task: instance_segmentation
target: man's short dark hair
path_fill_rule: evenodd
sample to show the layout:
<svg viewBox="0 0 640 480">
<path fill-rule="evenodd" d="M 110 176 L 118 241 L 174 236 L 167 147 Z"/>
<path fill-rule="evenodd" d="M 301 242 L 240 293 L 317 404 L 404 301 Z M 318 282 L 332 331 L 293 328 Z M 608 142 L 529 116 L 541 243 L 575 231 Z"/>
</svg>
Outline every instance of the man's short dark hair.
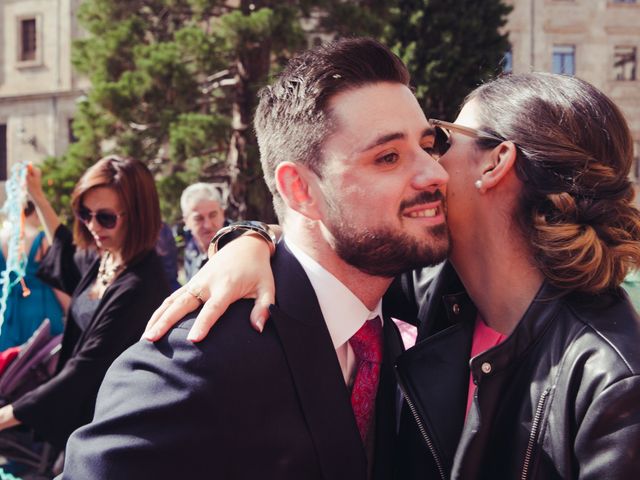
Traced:
<svg viewBox="0 0 640 480">
<path fill-rule="evenodd" d="M 272 85 L 264 88 L 259 92 L 260 99 L 254 122 L 265 180 L 274 197 L 274 205 L 278 216 L 282 219 L 283 205 L 275 185 L 275 169 L 280 162 L 289 161 L 305 165 L 321 176 L 322 146 L 335 127 L 328 105 L 330 100 L 337 94 L 367 85 L 382 82 L 398 83 L 409 86 L 410 75 L 402 61 L 385 46 L 375 40 L 367 38 L 338 40 L 309 50 L 290 60 L 285 68 Z"/>
</svg>

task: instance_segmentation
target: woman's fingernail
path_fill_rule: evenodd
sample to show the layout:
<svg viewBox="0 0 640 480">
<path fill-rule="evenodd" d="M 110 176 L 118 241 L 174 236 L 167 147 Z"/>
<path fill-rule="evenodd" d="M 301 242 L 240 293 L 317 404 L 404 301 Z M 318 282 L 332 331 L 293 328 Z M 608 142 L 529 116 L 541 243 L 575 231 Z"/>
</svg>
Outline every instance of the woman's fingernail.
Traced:
<svg viewBox="0 0 640 480">
<path fill-rule="evenodd" d="M 157 330 L 153 329 L 150 330 L 145 332 L 144 331 L 143 338 L 150 341 L 151 341 L 154 339 L 157 334 Z"/>
</svg>

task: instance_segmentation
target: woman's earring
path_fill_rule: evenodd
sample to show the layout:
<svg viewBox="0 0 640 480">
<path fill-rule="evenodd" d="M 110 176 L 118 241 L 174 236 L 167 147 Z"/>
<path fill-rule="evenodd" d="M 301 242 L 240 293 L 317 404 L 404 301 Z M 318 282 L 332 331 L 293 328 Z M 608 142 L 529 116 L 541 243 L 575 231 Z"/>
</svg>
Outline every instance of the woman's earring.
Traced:
<svg viewBox="0 0 640 480">
<path fill-rule="evenodd" d="M 482 180 L 478 180 L 476 182 L 475 180 L 474 186 L 477 188 L 475 189 L 481 190 L 483 185 L 482 184 Z"/>
</svg>

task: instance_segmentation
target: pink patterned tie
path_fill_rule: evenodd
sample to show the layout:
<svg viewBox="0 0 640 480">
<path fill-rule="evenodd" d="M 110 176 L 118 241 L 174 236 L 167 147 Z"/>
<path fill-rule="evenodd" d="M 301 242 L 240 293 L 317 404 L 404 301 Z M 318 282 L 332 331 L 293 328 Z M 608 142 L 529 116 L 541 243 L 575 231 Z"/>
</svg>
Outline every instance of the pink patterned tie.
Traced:
<svg viewBox="0 0 640 480">
<path fill-rule="evenodd" d="M 379 317 L 367 321 L 351 338 L 349 342 L 355 354 L 357 362 L 356 375 L 351 395 L 351 401 L 357 424 L 362 439 L 365 446 L 369 428 L 372 423 L 373 415 L 375 411 L 375 403 L 380 374 L 383 348 L 382 323 Z"/>
</svg>

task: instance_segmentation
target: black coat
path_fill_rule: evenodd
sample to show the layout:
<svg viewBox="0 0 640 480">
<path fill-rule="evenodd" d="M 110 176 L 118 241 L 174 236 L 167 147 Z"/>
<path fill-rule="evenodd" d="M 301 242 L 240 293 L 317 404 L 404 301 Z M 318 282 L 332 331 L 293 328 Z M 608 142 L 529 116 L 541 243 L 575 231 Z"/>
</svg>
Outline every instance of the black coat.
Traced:
<svg viewBox="0 0 640 480">
<path fill-rule="evenodd" d="M 50 380 L 13 403 L 14 415 L 21 422 L 34 429 L 37 434 L 59 448 L 63 448 L 71 432 L 91 420 L 99 387 L 108 368 L 118 355 L 140 338 L 151 315 L 169 293 L 161 262 L 154 251 L 145 254 L 128 266 L 105 291 L 87 328 L 83 332 L 77 325 L 70 310 L 66 323 L 57 374 Z M 39 275 L 52 286 L 72 295 L 71 303 L 75 301 L 77 295 L 96 279 L 99 260 L 96 255 L 88 252 L 77 253 L 73 244 L 71 234 L 63 225 L 56 230 L 53 243 L 42 261 Z"/>
<path fill-rule="evenodd" d="M 596 296 L 563 295 L 548 284 L 544 285 L 511 335 L 501 344 L 469 360 L 476 311 L 451 265 L 447 264 L 427 289 L 418 275 L 405 277 L 406 286 L 415 288 L 419 298 L 421 326 L 418 343 L 399 358 L 397 364 L 399 380 L 412 405 L 403 409 L 400 444 L 402 453 L 397 477 L 404 480 L 453 479 L 636 479 L 640 471 L 640 319 L 622 290 Z M 477 385 L 476 394 L 466 422 L 464 422 L 470 371 Z"/>
<path fill-rule="evenodd" d="M 255 333 L 248 320 L 253 302 L 246 300 L 233 303 L 203 342 L 193 344 L 185 339 L 197 313 L 192 314 L 157 343 L 141 341 L 124 353 L 110 369 L 100 390 L 94 421 L 73 434 L 68 444 L 63 478 L 78 480 L 192 478 L 302 480 L 365 480 L 367 476 L 366 458 L 336 354 L 312 287 L 301 266 L 282 243 L 273 259 L 277 296 L 275 305 L 271 306 L 271 318 L 262 334 Z M 385 320 L 385 351 L 377 402 L 375 479 L 390 479 L 395 436 L 395 384 L 391 367 L 393 358 L 403 347 L 393 321 Z"/>
</svg>

